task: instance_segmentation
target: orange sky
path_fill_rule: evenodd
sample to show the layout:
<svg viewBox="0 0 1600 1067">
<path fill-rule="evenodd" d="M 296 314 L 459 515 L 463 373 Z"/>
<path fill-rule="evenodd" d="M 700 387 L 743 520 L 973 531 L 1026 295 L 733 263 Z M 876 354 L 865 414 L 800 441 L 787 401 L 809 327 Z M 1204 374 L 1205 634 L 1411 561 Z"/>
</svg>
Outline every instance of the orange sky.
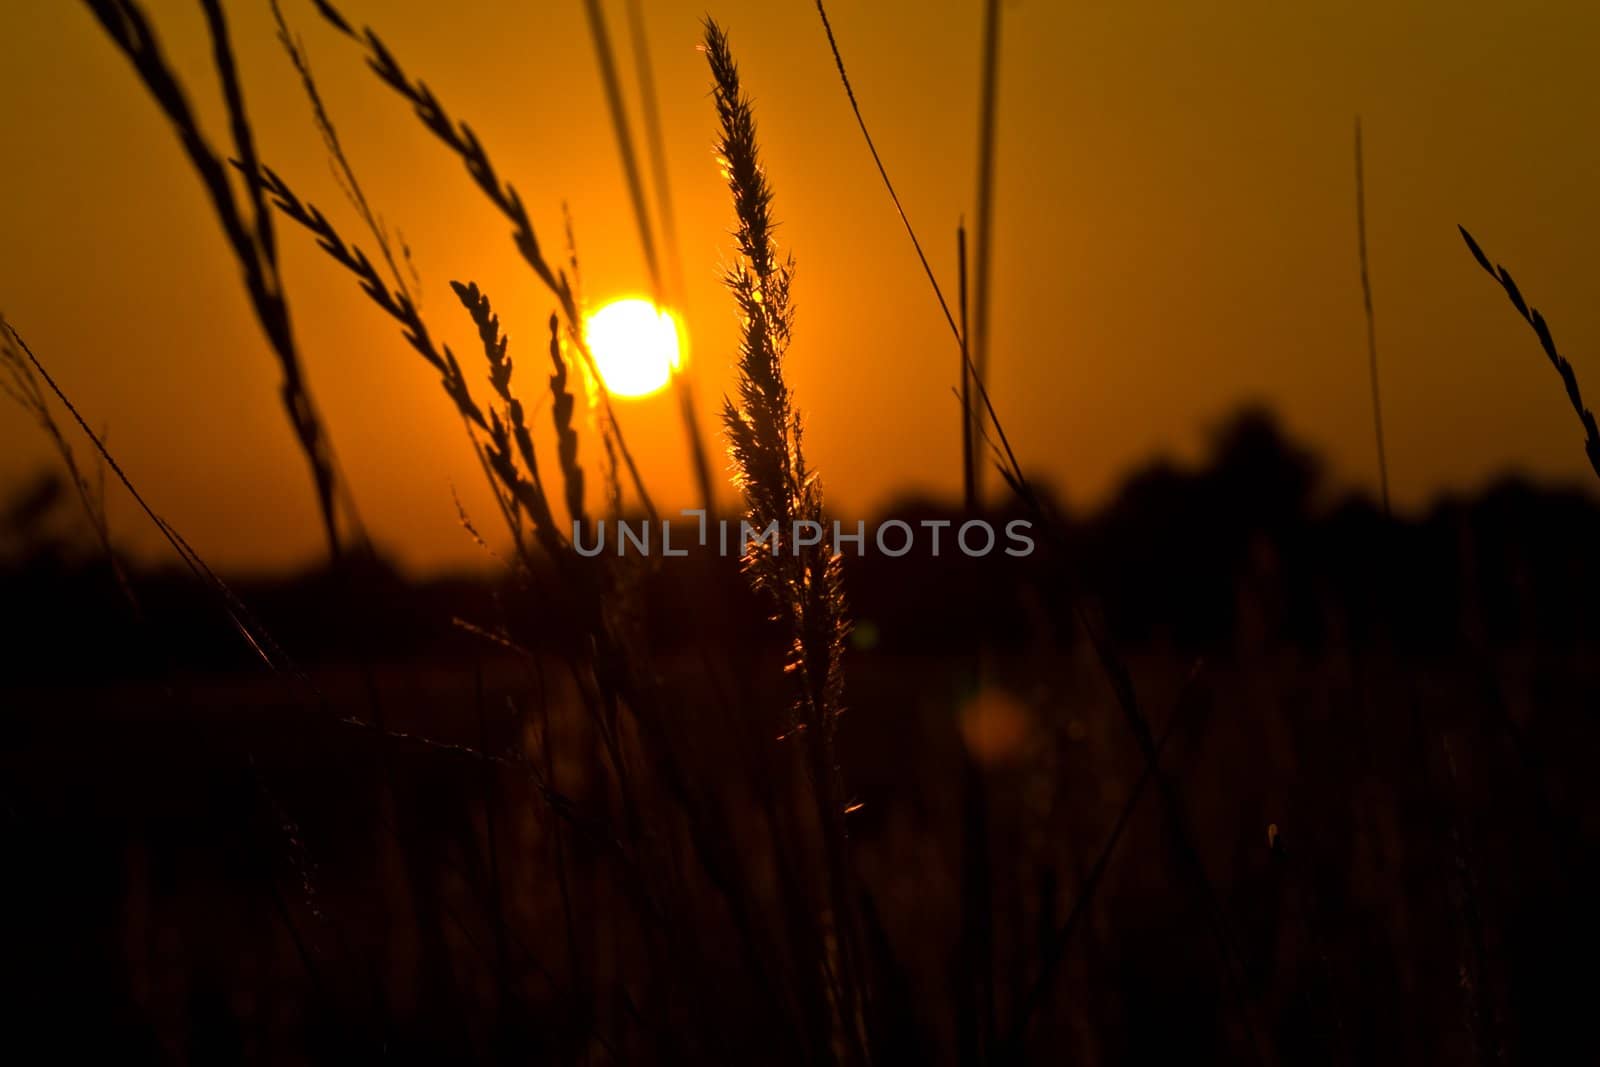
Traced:
<svg viewBox="0 0 1600 1067">
<path fill-rule="evenodd" d="M 992 390 L 1020 456 L 1076 504 L 1094 503 L 1129 465 L 1163 450 L 1192 452 L 1203 428 L 1249 396 L 1267 400 L 1328 457 L 1341 484 L 1376 483 L 1352 205 L 1351 119 L 1366 120 L 1369 231 L 1392 481 L 1402 507 L 1512 468 L 1587 485 L 1580 431 L 1532 336 L 1466 254 L 1453 228 L 1465 221 L 1544 312 L 1582 379 L 1600 396 L 1600 304 L 1592 296 L 1600 221 L 1600 140 L 1594 136 L 1600 6 L 1573 2 L 1011 2 L 1003 8 Z M 310 561 L 323 551 L 312 494 L 276 396 L 278 373 L 212 215 L 168 125 L 82 5 L 61 1 L 0 8 L 1 94 L 0 305 L 109 441 L 144 493 L 214 565 L 264 567 Z M 784 241 L 799 261 L 790 379 L 808 421 L 807 448 L 836 512 L 855 518 L 911 487 L 954 493 L 960 481 L 953 344 L 854 126 L 812 5 L 793 1 L 710 7 L 728 26 L 758 113 Z M 590 300 L 643 293 L 647 284 L 579 1 L 458 3 L 344 0 L 345 14 L 376 27 L 404 64 L 477 129 L 503 173 L 517 184 L 545 243 L 560 246 L 560 200 L 571 202 Z M 458 423 L 426 365 L 303 232 L 279 227 L 297 339 L 367 527 L 412 567 L 482 560 L 457 525 L 451 485 L 487 527 L 492 509 Z M 424 279 L 424 317 L 471 368 L 481 349 L 447 282 L 475 279 L 492 295 L 531 380 L 551 304 L 458 164 L 302 1 L 285 0 L 370 199 L 410 243 Z M 980 3 L 835 1 L 830 12 L 869 123 L 941 276 L 953 291 L 955 220 L 973 212 Z M 731 213 L 710 152 L 715 123 L 696 39 L 705 1 L 647 0 L 703 415 L 729 385 L 735 321 L 716 281 Z M 262 0 L 228 2 L 263 157 L 357 238 Z M 620 415 L 658 499 L 688 502 L 690 484 L 670 396 L 624 403 Z M 147 2 L 217 145 L 227 143 L 196 4 Z M 0 419 L 0 485 L 49 461 L 38 431 L 14 412 Z M 119 500 L 112 517 L 121 540 L 154 553 L 157 536 Z M 612 34 L 625 49 L 622 3 L 611 2 Z"/>
</svg>

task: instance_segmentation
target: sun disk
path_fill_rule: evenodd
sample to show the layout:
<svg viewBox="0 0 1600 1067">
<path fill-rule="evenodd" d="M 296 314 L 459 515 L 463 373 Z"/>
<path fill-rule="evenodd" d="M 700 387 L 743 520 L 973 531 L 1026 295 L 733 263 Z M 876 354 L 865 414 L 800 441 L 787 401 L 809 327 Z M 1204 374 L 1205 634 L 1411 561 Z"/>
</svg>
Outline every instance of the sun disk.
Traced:
<svg viewBox="0 0 1600 1067">
<path fill-rule="evenodd" d="M 677 325 L 672 316 L 645 299 L 624 299 L 611 302 L 592 314 L 587 321 L 587 340 L 600 375 L 608 391 L 621 397 L 643 397 L 654 393 L 666 386 L 679 366 L 680 354 Z"/>
</svg>

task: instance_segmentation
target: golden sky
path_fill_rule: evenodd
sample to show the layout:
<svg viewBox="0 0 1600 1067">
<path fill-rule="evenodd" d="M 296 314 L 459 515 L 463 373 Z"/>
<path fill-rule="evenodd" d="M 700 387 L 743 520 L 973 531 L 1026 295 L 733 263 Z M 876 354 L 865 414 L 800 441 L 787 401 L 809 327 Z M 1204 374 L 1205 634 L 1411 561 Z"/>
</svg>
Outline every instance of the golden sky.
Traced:
<svg viewBox="0 0 1600 1067">
<path fill-rule="evenodd" d="M 1596 301 L 1600 5 L 1574 2 L 1008 2 L 1002 26 L 992 391 L 1020 457 L 1076 505 L 1095 503 L 1129 465 L 1166 450 L 1191 455 L 1205 428 L 1246 398 L 1265 399 L 1328 458 L 1337 483 L 1372 487 L 1376 480 L 1354 225 L 1352 118 L 1365 121 L 1369 234 L 1392 485 L 1404 508 L 1518 467 L 1548 479 L 1587 484 L 1580 430 L 1533 338 L 1455 236 L 1461 221 L 1510 269 L 1600 400 L 1600 301 Z M 1 7 L 0 305 L 110 443 L 146 496 L 215 566 L 264 568 L 314 560 L 323 551 L 312 492 L 275 393 L 279 375 L 214 218 L 170 128 L 82 4 L 30 0 Z M 909 489 L 957 492 L 960 460 L 953 343 L 854 125 L 812 4 L 799 0 L 730 4 L 645 0 L 688 291 L 686 313 L 703 416 L 729 385 L 735 322 L 716 276 L 729 247 L 730 209 L 711 154 L 714 121 L 697 34 L 707 8 L 728 26 L 758 113 L 784 244 L 798 257 L 797 332 L 788 367 L 833 511 L 853 520 Z M 518 185 L 544 243 L 560 247 L 562 199 L 570 202 L 591 303 L 648 290 L 581 3 L 344 1 L 345 14 L 378 30 L 405 66 L 478 131 L 503 174 Z M 492 508 L 456 416 L 396 329 L 299 230 L 278 229 L 297 336 L 314 392 L 369 530 L 411 567 L 482 561 L 457 524 L 451 486 L 487 528 Z M 500 311 L 530 394 L 541 393 L 548 296 L 516 258 L 505 226 L 450 156 L 304 2 L 285 0 L 370 200 L 409 243 L 423 278 L 423 315 L 481 381 L 481 349 L 447 282 L 478 280 Z M 953 293 L 956 219 L 973 212 L 981 3 L 834 0 L 830 12 L 869 124 L 942 280 Z M 263 0 L 227 2 L 263 158 L 358 238 Z M 658 500 L 688 504 L 692 492 L 672 399 L 619 402 L 621 418 Z M 227 144 L 197 4 L 146 2 L 217 146 Z M 49 462 L 38 431 L 14 412 L 0 419 L 0 485 Z M 155 532 L 114 501 L 117 536 L 154 553 Z M 626 50 L 622 3 L 610 2 L 612 37 Z"/>
</svg>

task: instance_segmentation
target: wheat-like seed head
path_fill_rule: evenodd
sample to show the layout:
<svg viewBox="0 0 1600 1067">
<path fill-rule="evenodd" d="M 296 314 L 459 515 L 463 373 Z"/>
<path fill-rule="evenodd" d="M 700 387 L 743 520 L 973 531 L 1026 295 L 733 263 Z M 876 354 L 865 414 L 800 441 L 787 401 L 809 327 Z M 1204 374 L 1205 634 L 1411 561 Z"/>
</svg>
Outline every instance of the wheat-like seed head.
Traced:
<svg viewBox="0 0 1600 1067">
<path fill-rule="evenodd" d="M 512 224 L 512 240 L 526 263 L 557 300 L 570 342 L 580 355 L 598 390 L 608 448 L 620 454 L 636 494 L 652 519 L 658 514 L 614 415 L 611 404 L 586 341 L 576 290 L 564 271 L 550 264 L 545 258 L 527 211 L 514 186 L 500 177 L 481 142 L 467 122 L 454 120 L 423 80 L 411 78 L 370 26 L 359 32 L 328 0 L 314 0 L 315 6 L 328 23 L 365 49 L 369 66 L 382 81 L 411 104 L 421 123 L 462 160 L 472 180 L 502 215 Z"/>
<path fill-rule="evenodd" d="M 442 377 L 441 384 L 461 414 L 480 429 L 487 428 L 482 412 L 472 397 L 459 364 L 448 345 L 436 345 L 411 297 L 402 289 L 389 289 L 371 261 L 359 247 L 345 242 L 334 226 L 316 206 L 299 198 L 280 175 L 269 167 L 261 164 L 254 174 L 246 172 L 247 180 L 265 191 L 271 201 L 285 216 L 308 230 L 329 255 L 353 274 L 368 297 L 401 325 L 404 338 Z M 234 163 L 243 171 L 243 164 Z"/>
<path fill-rule="evenodd" d="M 826 534 L 818 545 L 797 546 L 791 532 L 796 521 L 826 525 L 820 481 L 804 462 L 801 419 L 794 410 L 781 367 L 794 327 L 790 292 L 794 269 L 792 258 L 779 256 L 774 240 L 773 193 L 761 165 L 752 105 L 742 88 L 726 35 L 714 21 L 706 21 L 704 49 L 713 79 L 713 96 L 719 118 L 718 160 L 733 200 L 739 260 L 727 268 L 724 279 L 740 313 L 742 326 L 737 365 L 737 402 L 725 397 L 723 415 L 736 482 L 745 497 L 747 518 L 759 531 L 777 523 L 777 545 L 759 539 L 747 546 L 745 564 L 754 585 L 773 599 L 778 615 L 790 622 L 792 642 L 788 667 L 797 677 L 801 691 L 795 725 L 828 735 L 841 708 L 843 642 L 849 632 L 838 559 Z"/>
<path fill-rule="evenodd" d="M 176 130 L 191 165 L 201 181 L 241 269 L 258 320 L 278 360 L 282 376 L 280 397 L 311 471 L 330 552 L 337 557 L 341 550 L 336 504 L 338 485 L 331 445 L 304 380 L 278 267 L 274 229 L 262 186 L 248 182 L 248 213 L 229 181 L 226 165 L 204 136 L 182 86 L 166 60 L 147 17 L 136 0 L 84 0 L 111 39 L 130 61 L 141 81 Z M 257 172 L 257 156 L 221 0 L 201 0 L 234 148 L 246 174 Z M 354 510 L 347 502 L 348 517 L 357 522 Z"/>
<path fill-rule="evenodd" d="M 1477 264 L 1501 285 L 1516 310 L 1534 331 L 1545 354 L 1560 375 L 1569 400 L 1584 429 L 1586 453 L 1596 474 L 1600 477 L 1600 428 L 1592 411 L 1585 406 L 1574 369 L 1571 364 L 1558 350 L 1548 325 L 1539 311 L 1528 304 L 1508 271 L 1502 266 L 1492 263 L 1465 227 L 1457 226 Z"/>
<path fill-rule="evenodd" d="M 489 428 L 490 444 L 487 455 L 490 467 L 512 496 L 525 510 L 542 545 L 554 556 L 564 553 L 565 542 L 555 524 L 539 469 L 536 453 L 523 405 L 511 390 L 512 363 L 507 353 L 509 341 L 501 332 L 498 316 L 493 311 L 489 300 L 476 284 L 452 281 L 452 288 L 477 327 L 490 368 L 491 385 L 502 402 L 505 418 L 491 409 Z M 512 441 L 529 477 L 524 479 L 518 471 L 512 450 Z"/>
<path fill-rule="evenodd" d="M 573 417 L 576 405 L 574 396 L 568 387 L 568 367 L 562 353 L 562 338 L 559 319 L 553 312 L 549 318 L 549 352 L 553 367 L 549 382 L 552 399 L 552 415 L 557 437 L 557 455 L 562 470 L 569 515 L 574 522 L 583 525 L 586 521 L 584 509 L 584 472 L 577 460 L 578 439 L 573 426 Z"/>
</svg>

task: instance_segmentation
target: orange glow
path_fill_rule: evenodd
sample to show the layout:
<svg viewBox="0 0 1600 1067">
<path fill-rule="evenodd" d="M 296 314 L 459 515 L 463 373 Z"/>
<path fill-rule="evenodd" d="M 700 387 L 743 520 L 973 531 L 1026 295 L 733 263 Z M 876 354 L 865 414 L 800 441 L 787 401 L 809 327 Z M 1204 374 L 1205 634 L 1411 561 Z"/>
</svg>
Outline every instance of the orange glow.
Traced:
<svg viewBox="0 0 1600 1067">
<path fill-rule="evenodd" d="M 961 735 L 970 754 L 982 765 L 993 766 L 1011 762 L 1021 755 L 1032 725 L 1030 710 L 1012 694 L 995 687 L 986 687 L 970 699 L 961 709 L 959 724 Z"/>
<path fill-rule="evenodd" d="M 680 365 L 680 349 L 677 323 L 669 313 L 657 309 L 649 300 L 623 299 L 606 304 L 588 318 L 586 326 L 587 339 L 604 385 L 613 395 L 623 397 L 645 397 L 665 388 Z"/>
</svg>

